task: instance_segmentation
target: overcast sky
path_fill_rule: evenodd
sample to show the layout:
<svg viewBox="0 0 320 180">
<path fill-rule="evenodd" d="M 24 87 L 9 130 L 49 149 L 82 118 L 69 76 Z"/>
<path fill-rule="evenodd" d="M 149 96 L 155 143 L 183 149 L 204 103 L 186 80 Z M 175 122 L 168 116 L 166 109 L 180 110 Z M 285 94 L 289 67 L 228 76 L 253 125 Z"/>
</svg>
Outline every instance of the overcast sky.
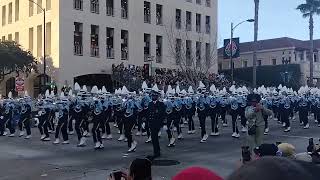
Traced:
<svg viewBox="0 0 320 180">
<path fill-rule="evenodd" d="M 309 39 L 308 19 L 303 19 L 301 13 L 294 9 L 300 4 L 305 2 L 305 0 L 260 0 L 259 27 L 258 40 L 282 37 L 289 37 L 304 40 Z M 230 38 L 230 23 L 233 22 L 236 24 L 247 19 L 254 18 L 254 0 L 219 0 L 219 24 L 218 28 L 219 32 L 218 35 L 219 47 L 223 46 L 223 39 Z M 253 41 L 253 23 L 244 23 L 235 30 L 234 37 L 240 37 L 240 42 L 244 42 Z M 315 20 L 314 38 L 320 38 L 320 17 L 316 17 Z"/>
</svg>

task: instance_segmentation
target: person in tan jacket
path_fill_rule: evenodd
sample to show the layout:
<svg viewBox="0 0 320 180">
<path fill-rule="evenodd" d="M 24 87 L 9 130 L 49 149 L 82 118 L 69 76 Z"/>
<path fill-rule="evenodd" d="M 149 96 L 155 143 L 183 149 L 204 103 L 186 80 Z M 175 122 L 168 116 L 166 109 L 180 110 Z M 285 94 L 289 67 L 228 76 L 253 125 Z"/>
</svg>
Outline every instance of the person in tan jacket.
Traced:
<svg viewBox="0 0 320 180">
<path fill-rule="evenodd" d="M 251 153 L 254 148 L 259 146 L 263 143 L 264 129 L 265 122 L 263 116 L 270 116 L 272 115 L 272 111 L 264 107 L 260 104 L 261 99 L 260 95 L 256 94 L 249 94 L 247 98 L 247 101 L 249 105 L 246 109 L 245 114 L 246 119 L 247 117 L 248 123 L 248 130 L 247 143 L 249 146 L 251 151 Z"/>
</svg>

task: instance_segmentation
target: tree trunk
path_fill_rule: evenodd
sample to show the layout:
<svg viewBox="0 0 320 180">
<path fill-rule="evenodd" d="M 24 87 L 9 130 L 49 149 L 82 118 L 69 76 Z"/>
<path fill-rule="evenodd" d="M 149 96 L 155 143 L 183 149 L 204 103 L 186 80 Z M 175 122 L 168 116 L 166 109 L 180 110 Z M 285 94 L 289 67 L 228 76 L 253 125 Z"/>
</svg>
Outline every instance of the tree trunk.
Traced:
<svg viewBox="0 0 320 180">
<path fill-rule="evenodd" d="M 310 54 L 309 58 L 310 66 L 310 74 L 309 85 L 312 86 L 313 86 L 313 72 L 314 66 L 313 68 L 314 60 L 314 44 L 313 39 L 314 23 L 313 16 L 311 13 L 309 21 L 309 31 L 310 35 L 309 33 L 310 39 Z"/>
<path fill-rule="evenodd" d="M 257 47 L 258 43 L 257 45 L 258 37 L 258 23 L 259 17 L 258 19 L 259 11 L 259 0 L 254 0 L 255 6 L 255 15 L 254 20 L 255 18 L 254 27 L 254 39 L 253 56 L 253 87 L 255 88 L 257 85 L 257 64 L 256 66 L 257 60 Z"/>
</svg>

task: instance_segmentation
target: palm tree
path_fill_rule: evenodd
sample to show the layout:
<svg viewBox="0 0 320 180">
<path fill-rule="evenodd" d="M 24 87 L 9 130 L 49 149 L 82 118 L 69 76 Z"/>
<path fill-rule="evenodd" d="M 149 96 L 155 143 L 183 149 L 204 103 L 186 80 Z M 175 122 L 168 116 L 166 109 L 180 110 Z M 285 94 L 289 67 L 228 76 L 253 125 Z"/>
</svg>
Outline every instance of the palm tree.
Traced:
<svg viewBox="0 0 320 180">
<path fill-rule="evenodd" d="M 314 54 L 313 56 L 314 48 L 313 36 L 314 28 L 314 19 L 313 19 L 315 15 L 320 15 L 320 0 L 306 0 L 306 3 L 302 4 L 299 5 L 296 9 L 300 11 L 302 14 L 303 18 L 309 18 L 309 27 L 310 45 L 310 52 L 309 56 L 310 66 L 310 75 L 309 84 L 312 85 L 313 85 L 313 72 Z"/>
<path fill-rule="evenodd" d="M 256 81 L 257 81 L 256 75 L 257 67 L 256 65 L 257 61 L 257 49 L 258 33 L 258 21 L 259 17 L 258 19 L 259 11 L 259 0 L 254 0 L 255 6 L 255 14 L 254 21 L 255 19 L 254 26 L 254 40 L 253 57 L 253 87 L 256 87 L 257 83 Z"/>
</svg>

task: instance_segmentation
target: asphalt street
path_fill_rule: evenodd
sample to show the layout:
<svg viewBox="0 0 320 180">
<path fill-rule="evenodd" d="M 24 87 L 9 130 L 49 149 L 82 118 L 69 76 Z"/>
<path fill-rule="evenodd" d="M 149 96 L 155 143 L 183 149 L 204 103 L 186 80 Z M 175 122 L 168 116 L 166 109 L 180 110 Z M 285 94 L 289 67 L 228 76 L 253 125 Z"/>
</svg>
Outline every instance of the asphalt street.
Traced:
<svg viewBox="0 0 320 180">
<path fill-rule="evenodd" d="M 142 158 L 148 155 L 152 154 L 152 145 L 143 143 L 147 137 L 133 137 L 138 141 L 137 152 L 130 154 L 126 154 L 127 146 L 127 142 L 119 142 L 116 140 L 119 136 L 114 128 L 112 128 L 114 139 L 110 141 L 104 141 L 105 149 L 102 151 L 94 151 L 91 137 L 87 147 L 81 148 L 76 147 L 77 141 L 76 134 L 70 137 L 71 143 L 67 145 L 53 145 L 52 142 L 41 142 L 38 129 L 33 129 L 33 136 L 31 140 L 27 140 L 17 137 L 0 137 L 0 180 L 71 180 L 75 179 L 84 180 L 103 180 L 114 170 L 127 170 L 131 161 L 136 158 Z M 215 171 L 220 175 L 225 177 L 238 167 L 241 156 L 241 146 L 245 141 L 245 134 L 241 134 L 240 139 L 231 138 L 232 130 L 230 126 L 221 128 L 219 137 L 209 137 L 208 141 L 204 144 L 200 143 L 200 131 L 198 128 L 196 134 L 192 135 L 187 135 L 187 128 L 183 129 L 184 135 L 184 139 L 176 142 L 176 147 L 172 148 L 167 147 L 168 142 L 167 135 L 163 133 L 160 140 L 162 153 L 161 160 L 171 160 L 178 161 L 179 164 L 171 166 L 153 166 L 153 176 L 155 180 L 164 180 L 169 179 L 182 169 L 192 166 L 199 166 L 206 167 Z M 292 131 L 288 133 L 283 132 L 283 128 L 273 120 L 270 120 L 270 132 L 268 136 L 265 136 L 265 142 L 288 142 L 293 144 L 296 148 L 298 153 L 306 151 L 309 137 L 314 137 L 317 142 L 320 137 L 320 127 L 316 126 L 312 119 L 310 122 L 311 128 L 305 131 L 300 125 L 298 120 L 292 122 Z M 209 120 L 207 120 L 207 130 L 209 130 Z M 53 133 L 50 138 L 53 140 Z"/>
</svg>

